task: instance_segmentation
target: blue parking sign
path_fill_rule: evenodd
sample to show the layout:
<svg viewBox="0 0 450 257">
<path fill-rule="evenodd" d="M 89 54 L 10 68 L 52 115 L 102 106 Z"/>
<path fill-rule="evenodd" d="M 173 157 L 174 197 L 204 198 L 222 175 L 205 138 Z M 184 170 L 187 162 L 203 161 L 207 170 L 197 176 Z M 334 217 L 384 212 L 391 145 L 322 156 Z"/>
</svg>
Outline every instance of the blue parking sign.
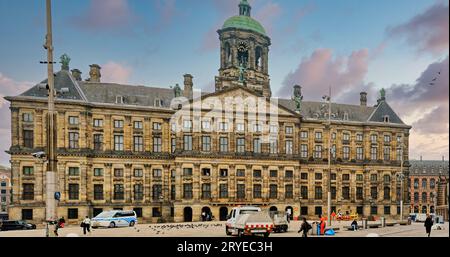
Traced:
<svg viewBox="0 0 450 257">
<path fill-rule="evenodd" d="M 55 192 L 54 197 L 55 199 L 59 201 L 61 196 L 61 193 L 59 192 Z"/>
</svg>

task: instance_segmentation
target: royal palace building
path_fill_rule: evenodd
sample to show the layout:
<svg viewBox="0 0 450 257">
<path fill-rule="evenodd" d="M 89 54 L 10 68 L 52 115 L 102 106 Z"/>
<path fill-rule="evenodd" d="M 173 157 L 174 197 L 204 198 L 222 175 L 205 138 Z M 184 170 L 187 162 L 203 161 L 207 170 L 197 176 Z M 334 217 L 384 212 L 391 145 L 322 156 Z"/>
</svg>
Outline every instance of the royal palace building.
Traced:
<svg viewBox="0 0 450 257">
<path fill-rule="evenodd" d="M 408 188 L 401 183 L 407 183 L 409 131 L 411 127 L 403 123 L 389 105 L 383 89 L 375 106 L 368 106 L 366 93 L 361 93 L 359 105 L 331 103 L 331 116 L 326 102 L 304 101 L 300 86 L 293 85 L 293 96 L 289 99 L 278 99 L 272 96 L 269 73 L 269 49 L 271 42 L 263 27 L 251 17 L 251 6 L 244 0 L 239 5 L 239 15 L 229 18 L 218 32 L 220 40 L 220 68 L 215 80 L 215 92 L 206 93 L 195 90 L 193 76 L 185 74 L 183 87 L 163 88 L 106 83 L 101 82 L 101 66 L 90 65 L 89 79 L 83 80 L 79 69 L 70 70 L 68 56 L 61 57 L 62 69 L 55 74 L 55 87 L 59 92 L 55 107 L 57 111 L 57 189 L 61 194 L 57 209 L 58 216 L 75 223 L 87 215 L 92 216 L 104 210 L 116 209 L 135 210 L 141 220 L 148 222 L 169 221 L 198 221 L 202 212 L 211 212 L 216 220 L 224 220 L 232 207 L 240 205 L 255 205 L 272 210 L 290 210 L 292 217 L 305 216 L 312 217 L 326 212 L 328 187 L 332 196 L 332 209 L 358 213 L 364 216 L 398 216 L 400 212 L 400 198 L 405 198 L 404 213 L 409 212 Z M 31 155 L 36 152 L 45 151 L 47 143 L 47 79 L 18 96 L 5 97 L 11 104 L 12 144 L 8 152 L 11 156 L 13 195 L 9 211 L 10 219 L 45 220 L 46 178 L 46 162 Z"/>
</svg>

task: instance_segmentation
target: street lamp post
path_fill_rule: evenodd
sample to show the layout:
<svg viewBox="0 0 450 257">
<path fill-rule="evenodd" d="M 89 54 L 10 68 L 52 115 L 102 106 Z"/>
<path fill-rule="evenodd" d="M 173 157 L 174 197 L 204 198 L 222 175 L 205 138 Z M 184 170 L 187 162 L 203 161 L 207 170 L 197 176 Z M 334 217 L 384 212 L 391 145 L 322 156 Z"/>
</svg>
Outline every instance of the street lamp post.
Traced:
<svg viewBox="0 0 450 257">
<path fill-rule="evenodd" d="M 328 226 L 331 226 L 331 150 L 331 99 L 331 86 L 329 89 L 329 95 L 324 95 L 323 98 L 324 100 L 328 101 L 328 128 L 329 132 L 328 139 L 328 169 L 327 194 L 327 222 Z"/>
<path fill-rule="evenodd" d="M 404 182 L 405 176 L 403 173 L 403 135 L 401 138 L 399 149 L 400 147 L 400 173 L 398 176 L 399 181 L 400 180 L 401 184 L 401 188 L 400 205 L 400 221 L 403 221 L 403 207 L 404 189 Z"/>
</svg>

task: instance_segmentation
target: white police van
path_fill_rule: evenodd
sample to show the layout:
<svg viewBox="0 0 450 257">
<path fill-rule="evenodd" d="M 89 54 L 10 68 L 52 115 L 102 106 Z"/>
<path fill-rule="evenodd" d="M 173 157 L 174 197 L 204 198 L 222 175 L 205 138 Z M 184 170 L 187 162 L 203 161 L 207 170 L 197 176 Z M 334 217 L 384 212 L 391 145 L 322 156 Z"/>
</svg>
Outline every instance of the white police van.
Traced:
<svg viewBox="0 0 450 257">
<path fill-rule="evenodd" d="M 112 211 L 104 211 L 102 212 L 92 219 L 92 228 L 103 227 L 107 227 L 111 228 L 118 227 L 125 227 L 129 226 L 131 227 L 137 224 L 137 217 L 136 212 L 132 211 L 110 210 Z"/>
</svg>

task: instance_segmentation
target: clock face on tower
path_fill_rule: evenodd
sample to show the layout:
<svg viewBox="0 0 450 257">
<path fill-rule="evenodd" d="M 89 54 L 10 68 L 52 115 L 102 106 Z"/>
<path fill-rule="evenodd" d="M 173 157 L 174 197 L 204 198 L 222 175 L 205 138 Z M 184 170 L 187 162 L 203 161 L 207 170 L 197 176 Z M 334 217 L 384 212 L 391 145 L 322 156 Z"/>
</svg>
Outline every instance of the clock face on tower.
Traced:
<svg viewBox="0 0 450 257">
<path fill-rule="evenodd" d="M 244 41 L 240 41 L 238 44 L 238 51 L 241 52 L 245 52 L 249 50 L 249 46 L 248 42 Z"/>
</svg>

